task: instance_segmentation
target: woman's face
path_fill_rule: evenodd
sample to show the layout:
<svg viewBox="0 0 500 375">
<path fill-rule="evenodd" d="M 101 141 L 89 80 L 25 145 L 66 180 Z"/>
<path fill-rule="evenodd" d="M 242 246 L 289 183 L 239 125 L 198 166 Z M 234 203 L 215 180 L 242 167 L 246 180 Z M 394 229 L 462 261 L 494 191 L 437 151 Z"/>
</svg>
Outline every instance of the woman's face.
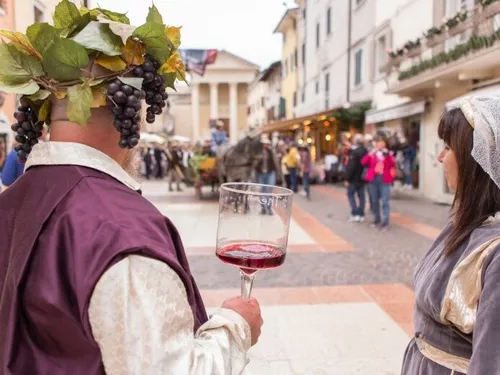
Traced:
<svg viewBox="0 0 500 375">
<path fill-rule="evenodd" d="M 455 192 L 457 187 L 458 173 L 458 168 L 456 159 L 455 155 L 453 151 L 446 143 L 443 149 L 438 156 L 438 161 L 443 164 L 444 171 L 448 186 L 451 191 Z"/>
<path fill-rule="evenodd" d="M 378 140 L 376 143 L 376 147 L 379 149 L 383 149 L 387 147 L 385 141 L 383 140 Z"/>
</svg>

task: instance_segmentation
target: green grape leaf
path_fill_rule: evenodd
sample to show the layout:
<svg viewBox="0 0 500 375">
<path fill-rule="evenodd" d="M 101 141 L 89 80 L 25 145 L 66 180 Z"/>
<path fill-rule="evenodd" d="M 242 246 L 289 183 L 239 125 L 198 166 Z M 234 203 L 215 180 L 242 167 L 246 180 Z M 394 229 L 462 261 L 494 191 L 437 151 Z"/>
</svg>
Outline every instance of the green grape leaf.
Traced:
<svg viewBox="0 0 500 375">
<path fill-rule="evenodd" d="M 108 18 L 109 20 L 124 24 L 126 24 L 130 25 L 130 21 L 128 17 L 124 14 L 113 12 L 105 9 L 99 8 L 94 9 L 98 11 Z"/>
<path fill-rule="evenodd" d="M 122 23 L 112 21 L 107 19 L 101 15 L 98 18 L 99 22 L 108 24 L 110 29 L 113 33 L 121 38 L 124 45 L 125 45 L 134 32 L 136 28 L 135 26 L 130 25 Z"/>
<path fill-rule="evenodd" d="M 118 77 L 121 82 L 128 85 L 133 87 L 137 89 L 138 90 L 142 90 L 142 86 L 143 80 L 142 78 L 126 77 Z"/>
<path fill-rule="evenodd" d="M 33 94 L 28 97 L 31 101 L 36 102 L 40 100 L 44 100 L 48 98 L 51 94 L 51 92 L 47 90 L 43 89 L 40 89 L 40 90 Z"/>
<path fill-rule="evenodd" d="M 161 63 L 165 62 L 169 58 L 171 51 L 165 32 L 165 28 L 163 25 L 151 22 L 147 22 L 147 23 L 137 28 L 134 32 L 132 36 L 136 37 L 144 43 L 146 47 L 146 52 L 153 56 Z"/>
<path fill-rule="evenodd" d="M 14 84 L 9 82 L 8 78 L 0 75 L 0 91 L 7 93 L 12 93 L 24 95 L 31 95 L 37 92 L 40 88 L 37 83 L 32 80 L 26 81 L 28 82 Z"/>
<path fill-rule="evenodd" d="M 160 13 L 154 4 L 149 8 L 149 12 L 147 17 L 146 22 L 150 22 L 159 24 L 163 25 L 163 19 Z"/>
<path fill-rule="evenodd" d="M 82 126 L 86 125 L 91 115 L 91 104 L 93 100 L 93 96 L 91 87 L 86 83 L 84 83 L 79 85 L 75 85 L 68 88 L 68 103 L 67 114 L 69 120 L 77 123 Z"/>
<path fill-rule="evenodd" d="M 40 62 L 36 57 L 27 55 L 21 52 L 13 45 L 2 43 L 0 43 L 0 72 L 3 82 L 9 84 L 15 84 L 26 83 L 34 77 L 43 76 L 45 73 Z"/>
<path fill-rule="evenodd" d="M 163 73 L 162 75 L 165 81 L 165 86 L 171 88 L 175 91 L 176 91 L 175 84 L 175 82 L 177 78 L 177 74 L 176 72 L 172 72 L 170 73 Z"/>
<path fill-rule="evenodd" d="M 43 55 L 43 66 L 49 77 L 59 81 L 68 81 L 80 78 L 81 74 L 81 69 L 87 65 L 89 61 L 85 48 L 72 40 L 68 39 L 59 39 L 50 46 Z"/>
<path fill-rule="evenodd" d="M 121 55 L 121 45 L 122 47 L 121 39 L 113 33 L 111 31 L 108 25 L 98 22 L 92 21 L 81 31 L 76 36 L 71 39 L 87 49 L 98 51 L 103 53 L 108 56 L 117 56 Z"/>
<path fill-rule="evenodd" d="M 44 121 L 44 122 L 49 118 L 51 111 L 52 106 L 52 102 L 49 100 L 45 100 L 41 106 L 38 111 L 37 118 L 38 116 L 39 121 Z"/>
<path fill-rule="evenodd" d="M 82 18 L 81 17 L 80 12 L 74 3 L 73 3 L 68 0 L 63 0 L 56 6 L 53 18 L 54 26 L 58 29 L 65 29 L 69 28 Z"/>
<path fill-rule="evenodd" d="M 59 37 L 57 30 L 52 26 L 47 23 L 36 23 L 28 27 L 27 32 L 27 37 L 33 46 L 39 53 L 43 54 L 50 45 L 56 41 Z"/>
</svg>

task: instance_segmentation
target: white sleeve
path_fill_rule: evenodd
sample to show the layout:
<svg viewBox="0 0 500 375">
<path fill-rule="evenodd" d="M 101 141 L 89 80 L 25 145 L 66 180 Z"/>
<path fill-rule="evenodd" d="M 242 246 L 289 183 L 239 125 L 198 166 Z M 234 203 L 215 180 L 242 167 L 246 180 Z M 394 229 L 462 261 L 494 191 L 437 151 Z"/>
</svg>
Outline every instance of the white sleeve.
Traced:
<svg viewBox="0 0 500 375">
<path fill-rule="evenodd" d="M 107 270 L 96 285 L 89 305 L 89 318 L 94 337 L 100 348 L 106 373 L 110 375 L 166 375 L 170 374 L 197 375 L 240 375 L 245 367 L 247 359 L 246 353 L 251 345 L 251 335 L 249 326 L 241 316 L 232 310 L 221 309 L 193 335 L 194 320 L 192 311 L 187 299 L 185 287 L 176 272 L 163 262 L 137 255 L 130 255 Z"/>
</svg>

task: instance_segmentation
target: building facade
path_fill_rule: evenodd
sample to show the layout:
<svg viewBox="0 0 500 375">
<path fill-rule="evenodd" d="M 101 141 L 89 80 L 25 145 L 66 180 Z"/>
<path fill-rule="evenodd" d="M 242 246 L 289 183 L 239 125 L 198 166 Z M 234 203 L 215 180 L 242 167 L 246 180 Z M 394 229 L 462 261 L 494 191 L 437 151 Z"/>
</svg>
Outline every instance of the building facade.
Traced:
<svg viewBox="0 0 500 375">
<path fill-rule="evenodd" d="M 210 138 L 211 128 L 217 123 L 222 123 L 232 143 L 234 143 L 244 135 L 248 124 L 247 94 L 249 85 L 255 78 L 259 71 L 258 66 L 227 51 L 219 51 L 215 62 L 207 66 L 204 76 L 191 74 L 189 78 L 189 85 L 178 83 L 177 92 L 169 91 L 169 109 L 153 124 L 148 126 L 145 130 L 155 132 L 165 132 L 189 138 L 194 141 Z"/>
<path fill-rule="evenodd" d="M 391 26 L 392 42 L 389 46 L 392 54 L 388 56 L 387 73 L 383 80 L 387 81 L 386 94 L 382 82 L 376 82 L 374 94 L 375 111 L 367 115 L 367 123 L 387 126 L 409 127 L 414 130 L 418 129 L 420 191 L 426 196 L 441 203 L 451 203 L 453 196 L 446 184 L 442 167 L 436 158 L 443 146 L 437 135 L 437 127 L 441 114 L 446 110 L 458 105 L 463 95 L 500 94 L 500 1 L 479 3 L 469 0 L 422 0 L 420 1 L 399 1 L 399 7 L 391 18 Z M 419 23 L 413 22 L 415 14 L 419 14 Z M 386 10 L 377 5 L 377 12 Z"/>
<path fill-rule="evenodd" d="M 277 26 L 274 32 L 282 35 L 283 42 L 282 47 L 282 52 L 281 71 L 282 75 L 281 88 L 281 96 L 284 100 L 285 112 L 285 118 L 296 118 L 295 108 L 298 101 L 298 95 L 297 91 L 298 87 L 298 41 L 297 24 L 299 9 L 293 8 L 286 11 Z"/>
<path fill-rule="evenodd" d="M 273 63 L 256 77 L 254 81 L 249 84 L 248 89 L 248 127 L 260 127 L 267 123 L 270 123 L 285 117 L 284 100 L 281 99 L 281 61 Z"/>
</svg>

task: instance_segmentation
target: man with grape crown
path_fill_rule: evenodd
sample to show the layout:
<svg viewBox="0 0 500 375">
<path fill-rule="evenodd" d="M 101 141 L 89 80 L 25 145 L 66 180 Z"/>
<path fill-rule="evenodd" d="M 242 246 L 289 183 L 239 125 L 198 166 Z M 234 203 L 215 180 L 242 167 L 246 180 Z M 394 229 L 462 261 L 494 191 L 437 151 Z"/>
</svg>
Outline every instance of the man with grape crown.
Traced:
<svg viewBox="0 0 500 375">
<path fill-rule="evenodd" d="M 262 322 L 258 302 L 235 298 L 225 301 L 221 309 L 209 319 L 189 267 L 180 237 L 173 224 L 141 195 L 140 187 L 132 176 L 143 112 L 149 123 L 162 111 L 167 95 L 165 89 L 184 76 L 184 67 L 177 51 L 180 44 L 179 28 L 165 26 L 158 10 L 153 5 L 143 26 L 133 27 L 126 16 L 103 9 L 78 8 L 67 0 L 63 0 L 54 11 L 54 26 L 40 23 L 30 26 L 25 33 L 0 31 L 8 43 L 0 45 L 0 90 L 21 95 L 13 129 L 16 133 L 18 157 L 25 163 L 26 172 L 0 196 L 0 249 L 0 373 L 15 375 L 80 375 L 241 374 L 246 363 L 246 352 L 258 339 Z M 37 143 L 44 123 L 50 125 L 50 142 Z"/>
</svg>

